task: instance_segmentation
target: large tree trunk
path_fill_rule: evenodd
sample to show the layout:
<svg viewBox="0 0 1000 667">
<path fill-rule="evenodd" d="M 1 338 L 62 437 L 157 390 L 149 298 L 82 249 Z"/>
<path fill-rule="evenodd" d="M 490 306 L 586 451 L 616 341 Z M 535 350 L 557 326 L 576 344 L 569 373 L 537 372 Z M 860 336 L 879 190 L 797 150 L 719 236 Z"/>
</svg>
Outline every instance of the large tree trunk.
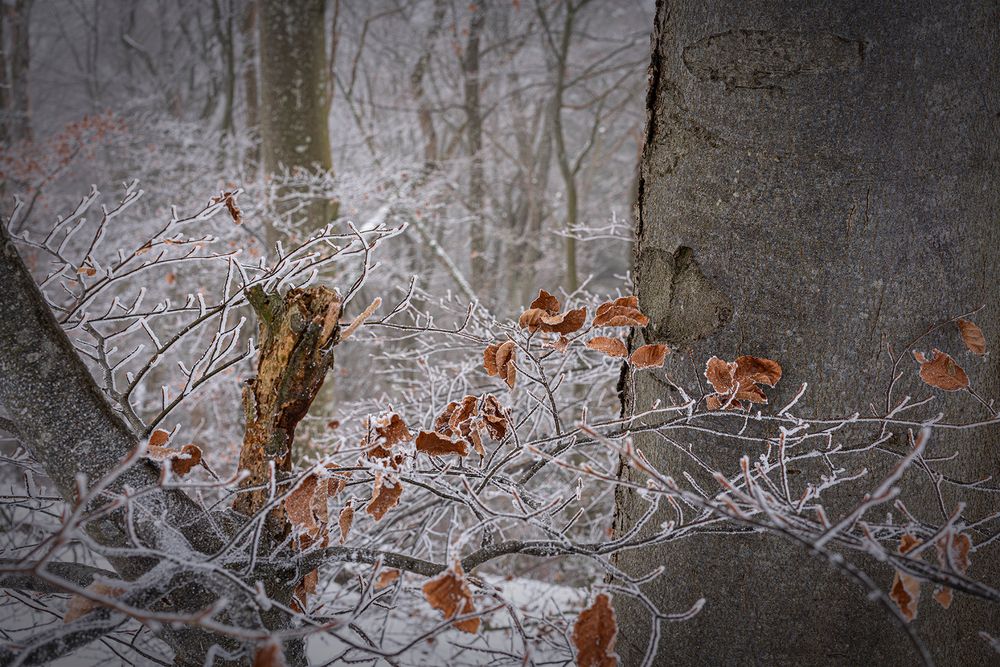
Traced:
<svg viewBox="0 0 1000 667">
<path fill-rule="evenodd" d="M 8 111 L 9 115 L 8 134 L 11 141 L 31 141 L 32 137 L 30 99 L 28 86 L 30 61 L 30 14 L 34 0 L 16 0 L 10 17 L 11 35 L 10 70 L 11 69 Z"/>
<path fill-rule="evenodd" d="M 480 40 L 485 21 L 485 3 L 476 3 L 472 8 L 472 16 L 469 23 L 467 40 L 462 62 L 464 104 L 468 150 L 471 161 L 469 168 L 470 248 L 470 276 L 472 285 L 482 298 L 492 301 L 493 295 L 486 297 L 485 287 L 488 264 L 486 234 L 487 219 L 483 211 L 484 197 L 483 149 L 482 128 L 483 123 L 480 96 L 482 90 L 480 68 Z"/>
<path fill-rule="evenodd" d="M 667 342 L 676 350 L 666 370 L 672 379 L 690 388 L 709 356 L 757 355 L 779 360 L 786 372 L 771 401 L 780 407 L 808 380 L 809 391 L 795 409 L 804 415 L 833 416 L 874 410 L 883 415 L 890 372 L 886 342 L 898 349 L 937 321 L 988 304 L 976 317 L 994 351 L 1000 343 L 998 184 L 1000 46 L 997 2 L 915 0 L 900 4 L 851 0 L 808 4 L 709 0 L 670 2 L 659 0 L 654 28 L 647 124 L 637 203 L 636 285 L 641 307 L 653 320 L 631 343 Z M 779 536 L 694 537 L 619 557 L 618 566 L 635 574 L 663 564 L 666 574 L 646 589 L 665 612 L 687 609 L 700 595 L 708 598 L 704 611 L 690 622 L 664 625 L 656 664 L 915 664 L 917 657 L 903 634 L 857 585 Z M 989 647 L 976 633 L 999 629 L 976 600 L 962 597 L 948 612 L 925 600 L 914 625 L 941 664 L 986 664 Z M 1000 435 L 995 427 L 974 437 L 935 431 L 929 455 L 960 454 L 940 469 L 959 479 L 978 480 L 1000 469 Z M 627 665 L 639 663 L 649 637 L 649 614 L 619 595 L 619 652 Z M 687 458 L 652 435 L 637 434 L 634 444 L 677 481 L 686 469 L 708 488 L 713 484 Z M 647 371 L 623 382 L 625 411 L 645 409 L 670 390 Z M 731 473 L 740 454 L 759 455 L 765 448 L 690 439 L 705 460 Z M 915 470 L 903 478 L 904 495 L 925 484 L 924 496 L 906 495 L 909 510 L 926 521 L 941 522 L 932 490 Z M 968 524 L 996 510 L 996 502 L 947 485 L 943 495 L 949 512 L 964 499 Z M 966 365 L 978 393 L 994 398 L 1000 388 L 1000 357 Z M 979 421 L 990 413 L 963 392 L 934 404 L 953 420 Z M 616 530 L 627 528 L 645 505 L 635 495 L 620 494 Z M 874 450 L 864 462 L 875 478 L 898 459 Z M 911 383 L 912 363 L 904 359 L 905 386 L 896 393 L 924 397 L 929 390 Z M 997 564 L 975 562 L 975 577 L 996 586 Z M 892 570 L 857 557 L 885 588 Z M 926 342 L 957 353 L 962 347 L 953 334 Z M 829 508 L 842 511 L 850 496 L 847 489 L 827 499 Z M 906 451 L 905 433 L 898 433 L 885 449 Z"/>
<path fill-rule="evenodd" d="M 304 0 L 300 2 L 279 2 L 268 0 L 257 0 L 257 19 L 259 30 L 260 78 L 260 123 L 264 166 L 267 174 L 279 174 L 283 167 L 292 170 L 298 168 L 331 170 L 332 164 L 328 123 L 324 0 Z M 305 212 L 309 231 L 327 224 L 336 214 L 336 205 L 324 199 L 310 202 Z"/>
</svg>

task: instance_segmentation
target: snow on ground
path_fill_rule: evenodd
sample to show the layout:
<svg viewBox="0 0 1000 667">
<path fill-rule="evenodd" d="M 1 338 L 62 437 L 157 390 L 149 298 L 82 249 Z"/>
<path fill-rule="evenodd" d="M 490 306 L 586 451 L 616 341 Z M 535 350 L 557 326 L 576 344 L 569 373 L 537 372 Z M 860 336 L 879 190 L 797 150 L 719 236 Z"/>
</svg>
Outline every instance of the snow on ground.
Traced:
<svg viewBox="0 0 1000 667">
<path fill-rule="evenodd" d="M 403 653 L 391 659 L 377 661 L 381 665 L 438 665 L 459 666 L 545 663 L 559 665 L 572 663 L 566 637 L 577 613 L 586 605 L 590 594 L 587 589 L 564 586 L 534 579 L 487 576 L 485 580 L 497 589 L 514 609 L 529 641 L 527 647 L 515 629 L 508 611 L 501 609 L 485 615 L 479 633 L 472 635 L 449 628 L 431 637 L 421 640 Z M 373 639 L 383 638 L 384 646 L 402 648 L 442 621 L 442 615 L 425 603 L 414 605 L 401 599 L 399 610 L 384 615 L 382 627 L 371 627 L 376 615 L 368 613 L 364 630 Z M 308 653 L 311 665 L 341 665 L 347 645 L 333 634 L 317 634 L 309 638 Z M 414 595 L 420 595 L 419 582 L 405 597 L 412 599 Z M 341 630 L 352 641 L 361 642 L 359 635 Z M 477 596 L 477 604 L 481 609 L 489 600 Z M 560 620 L 543 624 L 541 617 Z M 361 657 L 357 652 L 352 657 Z"/>
</svg>

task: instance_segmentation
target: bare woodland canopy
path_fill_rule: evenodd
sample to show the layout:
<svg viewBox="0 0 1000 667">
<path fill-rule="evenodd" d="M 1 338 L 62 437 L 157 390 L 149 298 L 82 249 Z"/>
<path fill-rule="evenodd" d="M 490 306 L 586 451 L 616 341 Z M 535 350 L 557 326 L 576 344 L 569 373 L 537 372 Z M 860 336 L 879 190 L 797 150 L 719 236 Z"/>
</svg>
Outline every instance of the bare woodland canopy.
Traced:
<svg viewBox="0 0 1000 667">
<path fill-rule="evenodd" d="M 0 664 L 336 665 L 985 664 L 1000 653 L 998 337 L 1000 106 L 1000 7 L 995 0 L 800 3 L 642 0 L 371 1 L 167 0 L 0 0 Z"/>
</svg>

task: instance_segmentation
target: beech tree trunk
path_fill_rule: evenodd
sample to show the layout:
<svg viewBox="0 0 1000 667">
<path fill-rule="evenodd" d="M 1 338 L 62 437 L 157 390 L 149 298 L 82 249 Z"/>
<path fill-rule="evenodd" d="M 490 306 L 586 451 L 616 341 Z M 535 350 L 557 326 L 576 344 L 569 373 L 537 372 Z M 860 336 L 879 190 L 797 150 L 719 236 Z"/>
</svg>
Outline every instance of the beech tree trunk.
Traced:
<svg viewBox="0 0 1000 667">
<path fill-rule="evenodd" d="M 653 39 L 646 130 L 637 201 L 635 280 L 641 308 L 652 322 L 632 336 L 631 345 L 666 341 L 674 350 L 665 372 L 684 387 L 696 387 L 707 357 L 746 354 L 777 359 L 786 371 L 770 402 L 780 408 L 808 380 L 810 388 L 795 410 L 806 417 L 884 413 L 890 366 L 885 345 L 898 349 L 937 322 L 987 304 L 975 317 L 994 353 L 982 360 L 961 356 L 975 389 L 989 400 L 1000 391 L 1000 282 L 997 166 L 1000 162 L 1000 25 L 996 1 L 882 3 L 862 0 L 798 3 L 658 0 Z M 666 574 L 645 588 L 665 613 L 682 611 L 703 595 L 708 604 L 692 621 L 663 624 L 656 664 L 769 665 L 852 664 L 917 664 L 917 655 L 905 636 L 855 583 L 779 535 L 697 537 L 621 555 L 617 565 L 634 575 L 663 564 Z M 995 611 L 963 596 L 948 611 L 937 607 L 926 594 L 913 625 L 940 664 L 987 664 L 991 650 L 978 631 L 998 632 Z M 976 481 L 1000 470 L 1000 431 L 972 436 L 936 430 L 927 456 L 959 455 L 938 468 L 959 480 Z M 641 662 L 649 636 L 650 614 L 620 595 L 618 652 L 627 666 Z M 718 487 L 687 458 L 651 434 L 636 434 L 634 444 L 655 464 L 681 483 L 685 470 L 707 488 Z M 637 412 L 671 396 L 668 384 L 646 370 L 623 380 L 623 410 Z M 760 456 L 765 447 L 704 440 L 684 440 L 711 464 L 731 473 L 740 455 Z M 908 509 L 918 517 L 941 523 L 932 489 L 920 471 L 908 471 L 902 482 Z M 949 512 L 965 499 L 966 524 L 995 513 L 997 500 L 946 485 L 943 496 Z M 988 419 L 989 410 L 960 391 L 934 403 L 952 422 Z M 632 493 L 619 494 L 616 530 L 632 525 L 646 505 Z M 897 395 L 927 396 L 910 359 Z M 873 451 L 864 462 L 876 480 L 898 459 L 885 451 Z M 888 589 L 893 572 L 862 557 L 845 553 Z M 835 515 L 857 499 L 861 486 L 823 497 Z M 964 350 L 954 330 L 926 341 L 957 356 Z M 997 586 L 997 564 L 986 560 L 972 564 L 975 577 Z M 884 449 L 906 452 L 905 433 L 897 433 Z M 908 521 L 890 506 L 872 511 L 882 520 L 891 511 L 899 524 Z"/>
<path fill-rule="evenodd" d="M 328 125 L 324 0 L 305 0 L 294 2 L 257 1 L 257 21 L 259 29 L 260 103 L 260 124 L 264 167 L 267 174 L 280 174 L 282 169 L 332 170 L 331 150 Z M 305 213 L 310 231 L 326 224 L 336 215 L 336 204 L 319 199 L 310 203 Z"/>
<path fill-rule="evenodd" d="M 467 39 L 462 61 L 464 104 L 468 150 L 471 161 L 469 167 L 470 249 L 470 280 L 474 289 L 483 297 L 486 293 L 484 289 L 487 277 L 488 264 L 486 234 L 487 217 L 483 214 L 484 194 L 484 180 L 482 151 L 483 147 L 482 130 L 483 119 L 480 101 L 481 88 L 480 67 L 480 40 L 485 21 L 485 6 L 482 2 L 472 5 Z"/>
<path fill-rule="evenodd" d="M 31 110 L 29 90 L 30 44 L 30 15 L 34 0 L 16 0 L 11 17 L 11 40 L 12 52 L 10 56 L 11 75 L 10 80 L 10 111 L 9 134 L 12 141 L 31 141 L 33 137 L 31 122 Z"/>
</svg>

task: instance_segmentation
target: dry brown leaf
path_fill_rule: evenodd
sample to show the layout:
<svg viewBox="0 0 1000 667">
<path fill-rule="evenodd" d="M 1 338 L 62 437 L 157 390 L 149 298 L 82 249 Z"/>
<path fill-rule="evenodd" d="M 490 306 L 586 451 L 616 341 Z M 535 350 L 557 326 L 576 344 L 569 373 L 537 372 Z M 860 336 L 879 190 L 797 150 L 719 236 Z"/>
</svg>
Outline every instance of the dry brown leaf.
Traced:
<svg viewBox="0 0 1000 667">
<path fill-rule="evenodd" d="M 546 316 L 541 318 L 541 325 L 538 327 L 544 332 L 550 333 L 567 334 L 572 333 L 582 328 L 586 321 L 587 316 L 587 312 L 586 308 L 579 308 L 555 315 Z"/>
<path fill-rule="evenodd" d="M 927 385 L 946 391 L 957 391 L 969 387 L 969 379 L 963 368 L 958 365 L 951 356 L 934 348 L 929 361 L 922 353 L 914 352 L 914 356 L 920 364 L 919 376 Z"/>
<path fill-rule="evenodd" d="M 473 447 L 481 459 L 485 458 L 486 454 L 480 433 L 478 428 L 470 430 L 469 441 L 472 443 Z"/>
<path fill-rule="evenodd" d="M 745 385 L 747 380 L 772 387 L 776 385 L 782 375 L 782 368 L 777 362 L 769 359 L 744 355 L 736 358 L 736 370 L 735 377 L 738 382 Z"/>
<path fill-rule="evenodd" d="M 366 512 L 372 516 L 378 521 L 391 509 L 397 505 L 402 494 L 403 490 L 402 484 L 397 480 L 394 484 L 390 485 L 386 482 L 384 475 L 376 475 L 375 484 L 371 501 L 366 508 Z"/>
<path fill-rule="evenodd" d="M 626 345 L 620 339 L 602 336 L 597 336 L 586 342 L 586 348 L 601 352 L 608 356 L 620 358 L 626 357 L 628 353 Z"/>
<path fill-rule="evenodd" d="M 975 354 L 981 356 L 985 354 L 986 350 L 986 343 L 984 335 L 980 327 L 971 321 L 964 319 L 958 319 L 956 323 L 960 331 L 963 340 L 967 348 Z"/>
<path fill-rule="evenodd" d="M 200 448 L 193 444 L 187 444 L 178 449 L 174 449 L 169 447 L 149 444 L 146 455 L 151 460 L 168 464 L 172 472 L 180 477 L 187 474 L 202 461 L 202 453 Z"/>
<path fill-rule="evenodd" d="M 169 434 L 167 431 L 160 429 L 156 429 L 151 435 L 148 442 L 149 446 L 154 447 L 163 447 L 169 440 Z"/>
<path fill-rule="evenodd" d="M 76 594 L 71 597 L 65 614 L 62 621 L 67 624 L 82 617 L 97 607 L 105 606 L 99 601 L 83 595 Z M 85 589 L 93 594 L 112 598 L 116 598 L 124 593 L 124 589 L 99 582 L 93 582 Z"/>
<path fill-rule="evenodd" d="M 506 382 L 509 388 L 513 389 L 516 381 L 516 351 L 513 341 L 507 341 L 501 344 L 492 344 L 484 350 L 484 367 L 488 375 L 498 377 Z"/>
<path fill-rule="evenodd" d="M 339 525 L 341 536 L 340 541 L 341 545 L 345 543 L 353 522 L 354 516 L 354 510 L 352 504 L 349 502 L 341 511 L 339 515 Z"/>
<path fill-rule="evenodd" d="M 592 605 L 581 613 L 574 625 L 572 637 L 578 667 L 615 667 L 619 662 L 613 650 L 617 635 L 616 617 L 608 596 L 604 593 L 597 595 Z"/>
<path fill-rule="evenodd" d="M 452 567 L 441 574 L 427 581 L 423 587 L 424 596 L 433 608 L 442 611 L 446 619 L 475 612 L 472 593 L 466 581 L 460 564 L 456 561 Z M 481 620 L 477 617 L 453 623 L 458 630 L 473 634 L 478 631 Z"/>
<path fill-rule="evenodd" d="M 919 580 L 908 574 L 897 571 L 894 576 L 893 583 L 888 596 L 898 606 L 903 617 L 908 621 L 912 621 L 916 616 L 920 593 L 920 584 Z"/>
<path fill-rule="evenodd" d="M 953 594 L 952 589 L 946 586 L 939 586 L 935 588 L 933 595 L 934 600 L 942 607 L 945 609 L 949 609 L 953 601 Z"/>
<path fill-rule="evenodd" d="M 321 485 L 321 481 L 318 475 L 310 474 L 285 498 L 284 505 L 285 511 L 289 521 L 298 531 L 309 537 L 311 541 L 321 537 L 324 530 L 322 516 L 317 512 L 318 504 L 315 499 L 319 498 L 325 506 L 328 495 L 325 483 Z"/>
<path fill-rule="evenodd" d="M 529 305 L 529 309 L 540 309 L 551 315 L 557 314 L 560 310 L 561 306 L 560 301 L 556 297 L 544 290 L 540 290 L 537 298 Z"/>
<path fill-rule="evenodd" d="M 309 596 L 314 595 L 318 587 L 318 570 L 313 570 L 305 575 L 301 581 L 296 586 L 293 591 L 294 597 L 292 601 L 292 606 L 297 612 L 301 613 L 305 611 Z"/>
<path fill-rule="evenodd" d="M 379 437 L 383 439 L 383 444 L 386 448 L 390 449 L 397 444 L 408 441 L 413 437 L 403 419 L 397 413 L 392 413 L 382 417 L 376 423 L 376 432 Z"/>
<path fill-rule="evenodd" d="M 963 576 L 967 571 L 970 563 L 969 558 L 972 542 L 968 535 L 961 533 L 955 534 L 948 532 L 935 543 L 939 564 L 942 569 L 954 571 Z M 940 585 L 935 588 L 934 598 L 944 609 L 949 608 L 953 600 L 953 591 L 947 586 Z"/>
<path fill-rule="evenodd" d="M 560 334 L 558 337 L 548 340 L 543 340 L 542 345 L 545 348 L 553 349 L 560 353 L 565 353 L 569 346 L 570 340 L 565 336 Z"/>
<path fill-rule="evenodd" d="M 542 326 L 542 318 L 549 316 L 545 310 L 538 308 L 529 308 L 520 315 L 518 322 L 520 328 L 534 331 Z"/>
<path fill-rule="evenodd" d="M 903 617 L 909 622 L 916 617 L 920 594 L 920 580 L 911 575 L 897 570 L 895 573 L 889 596 L 892 601 L 896 603 Z M 900 538 L 899 554 L 905 554 L 920 544 L 920 540 L 909 534 L 905 534 Z"/>
<path fill-rule="evenodd" d="M 448 422 L 449 426 L 452 430 L 457 432 L 477 411 L 479 399 L 476 396 L 466 395 L 460 403 L 453 403 L 455 407 L 452 410 Z"/>
<path fill-rule="evenodd" d="M 648 325 L 650 319 L 641 313 L 638 307 L 638 300 L 636 296 L 626 296 L 600 305 L 597 310 L 593 322 L 593 326 L 626 327 L 630 326 L 643 327 Z"/>
<path fill-rule="evenodd" d="M 730 393 L 735 382 L 736 364 L 727 362 L 713 355 L 707 362 L 704 375 L 715 390 L 717 394 L 724 395 Z"/>
<path fill-rule="evenodd" d="M 386 569 L 381 572 L 375 584 L 375 589 L 380 590 L 385 588 L 395 581 L 400 578 L 400 571 L 395 569 Z"/>
<path fill-rule="evenodd" d="M 468 456 L 468 443 L 463 440 L 453 440 L 449 437 L 435 431 L 421 431 L 416 438 L 416 450 L 434 456 L 442 456 L 450 454 L 457 454 L 462 457 Z"/>
<path fill-rule="evenodd" d="M 484 419 L 484 426 L 491 438 L 498 441 L 503 439 L 506 436 L 508 423 L 502 407 L 497 398 L 491 394 L 485 396 L 482 406 L 482 411 Z"/>
<path fill-rule="evenodd" d="M 211 199 L 211 203 L 215 204 L 220 202 L 224 202 L 229 213 L 234 223 L 238 225 L 243 223 L 242 213 L 235 201 L 235 192 L 222 192 L 220 195 Z"/>
<path fill-rule="evenodd" d="M 255 653 L 252 667 L 288 667 L 281 643 L 277 640 L 272 639 L 258 647 Z"/>
<path fill-rule="evenodd" d="M 781 366 L 775 360 L 744 355 L 737 358 L 735 362 L 727 362 L 714 356 L 709 359 L 706 364 L 705 376 L 716 392 L 715 398 L 707 401 L 707 405 L 710 410 L 716 410 L 728 403 L 729 409 L 742 409 L 748 403 L 766 404 L 768 400 L 758 383 L 771 387 L 775 386 L 782 376 Z"/>
<path fill-rule="evenodd" d="M 641 346 L 630 355 L 629 362 L 637 369 L 656 367 L 661 367 L 665 363 L 665 359 L 670 350 L 665 344 L 651 344 Z"/>
</svg>

